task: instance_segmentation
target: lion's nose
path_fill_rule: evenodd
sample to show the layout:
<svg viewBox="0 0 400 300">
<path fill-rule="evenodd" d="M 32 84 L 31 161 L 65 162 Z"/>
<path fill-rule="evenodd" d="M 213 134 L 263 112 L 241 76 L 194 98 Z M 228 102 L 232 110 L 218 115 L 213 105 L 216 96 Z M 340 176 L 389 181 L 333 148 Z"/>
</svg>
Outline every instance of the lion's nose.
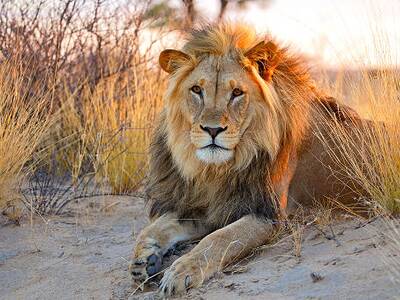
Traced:
<svg viewBox="0 0 400 300">
<path fill-rule="evenodd" d="M 200 127 L 203 131 L 205 131 L 210 134 L 210 135 L 213 139 L 220 133 L 226 130 L 227 128 L 227 126 L 223 128 L 224 127 L 206 127 L 208 126 L 203 127 L 201 124 Z"/>
</svg>

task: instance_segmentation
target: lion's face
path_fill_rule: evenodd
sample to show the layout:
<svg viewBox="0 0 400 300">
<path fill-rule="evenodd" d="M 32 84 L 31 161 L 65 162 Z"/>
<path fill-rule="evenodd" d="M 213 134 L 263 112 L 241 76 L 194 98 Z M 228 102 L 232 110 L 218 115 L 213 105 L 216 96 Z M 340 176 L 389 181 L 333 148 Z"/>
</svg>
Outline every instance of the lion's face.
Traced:
<svg viewBox="0 0 400 300">
<path fill-rule="evenodd" d="M 175 160 L 185 175 L 200 172 L 201 168 L 200 162 L 206 165 L 218 165 L 233 161 L 237 168 L 247 165 L 260 149 L 267 150 L 273 158 L 279 145 L 281 130 L 278 120 L 279 103 L 273 86 L 268 75 L 272 68 L 260 73 L 257 60 L 262 49 L 262 57 L 266 56 L 271 46 L 262 42 L 246 52 L 231 51 L 222 55 L 209 53 L 198 57 L 175 50 L 164 50 L 160 56 L 160 64 L 162 68 L 171 74 L 166 97 L 167 128 L 168 144 Z M 267 65 L 265 61 L 261 61 L 261 65 Z"/>
<path fill-rule="evenodd" d="M 249 95 L 257 99 L 257 88 L 247 73 L 239 64 L 232 60 L 213 56 L 203 59 L 182 83 L 180 87 L 181 94 L 180 105 L 184 117 L 190 125 L 190 142 L 194 145 L 196 157 L 205 163 L 212 163 L 216 164 L 228 161 L 234 156 L 235 148 L 240 142 L 243 134 L 251 121 L 251 100 Z"/>
</svg>

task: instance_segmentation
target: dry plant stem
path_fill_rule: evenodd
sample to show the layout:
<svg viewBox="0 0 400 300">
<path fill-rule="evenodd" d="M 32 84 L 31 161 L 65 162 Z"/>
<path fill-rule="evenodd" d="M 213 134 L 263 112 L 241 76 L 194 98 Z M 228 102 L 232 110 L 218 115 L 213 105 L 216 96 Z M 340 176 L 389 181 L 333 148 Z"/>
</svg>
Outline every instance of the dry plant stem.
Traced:
<svg viewBox="0 0 400 300">
<path fill-rule="evenodd" d="M 296 257 L 299 258 L 301 257 L 302 243 L 302 241 L 304 229 L 301 224 L 296 224 L 294 229 L 292 226 L 293 238 L 293 252 Z"/>
<path fill-rule="evenodd" d="M 144 287 L 146 283 L 150 281 L 152 279 L 163 273 L 164 273 L 165 270 L 163 270 L 149 277 L 144 281 L 138 285 L 132 293 L 130 293 L 129 297 L 134 295 L 138 290 L 143 290 Z"/>
<path fill-rule="evenodd" d="M 327 240 L 331 240 L 335 241 L 337 247 L 341 246 L 341 244 L 337 238 L 334 232 L 331 224 L 328 225 L 328 226 L 330 230 L 331 234 L 332 235 L 329 235 L 317 225 L 315 227 Z"/>
</svg>

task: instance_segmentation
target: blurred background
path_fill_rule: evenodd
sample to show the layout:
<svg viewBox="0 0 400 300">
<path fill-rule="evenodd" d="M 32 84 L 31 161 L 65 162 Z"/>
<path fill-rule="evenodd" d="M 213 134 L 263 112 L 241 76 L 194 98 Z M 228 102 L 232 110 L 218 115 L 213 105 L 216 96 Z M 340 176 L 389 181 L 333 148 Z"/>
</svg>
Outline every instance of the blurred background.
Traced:
<svg viewBox="0 0 400 300">
<path fill-rule="evenodd" d="M 336 68 L 340 67 L 355 68 L 362 66 L 381 66 L 385 64 L 392 65 L 398 63 L 400 30 L 398 15 L 400 11 L 400 2 L 396 0 L 373 1 L 369 0 L 336 0 L 322 1 L 314 0 L 292 1 L 288 0 L 224 1 L 207 0 L 203 1 L 193 1 L 193 5 L 196 9 L 196 13 L 192 18 L 195 22 L 203 20 L 208 21 L 223 19 L 240 21 L 254 25 L 259 33 L 268 32 L 278 39 L 305 53 L 324 66 Z M 384 37 L 386 45 L 381 44 Z M 384 45 L 387 49 L 381 49 Z"/>
</svg>

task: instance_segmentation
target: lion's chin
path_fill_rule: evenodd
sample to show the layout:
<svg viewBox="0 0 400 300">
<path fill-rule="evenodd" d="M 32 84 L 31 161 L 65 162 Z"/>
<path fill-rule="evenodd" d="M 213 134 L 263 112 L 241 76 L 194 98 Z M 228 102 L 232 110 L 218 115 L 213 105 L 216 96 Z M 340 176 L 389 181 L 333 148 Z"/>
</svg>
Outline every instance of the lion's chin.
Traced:
<svg viewBox="0 0 400 300">
<path fill-rule="evenodd" d="M 233 150 L 218 148 L 212 148 L 207 147 L 207 148 L 196 149 L 196 155 L 199 160 L 205 163 L 210 164 L 221 164 L 226 162 L 233 158 Z"/>
</svg>

